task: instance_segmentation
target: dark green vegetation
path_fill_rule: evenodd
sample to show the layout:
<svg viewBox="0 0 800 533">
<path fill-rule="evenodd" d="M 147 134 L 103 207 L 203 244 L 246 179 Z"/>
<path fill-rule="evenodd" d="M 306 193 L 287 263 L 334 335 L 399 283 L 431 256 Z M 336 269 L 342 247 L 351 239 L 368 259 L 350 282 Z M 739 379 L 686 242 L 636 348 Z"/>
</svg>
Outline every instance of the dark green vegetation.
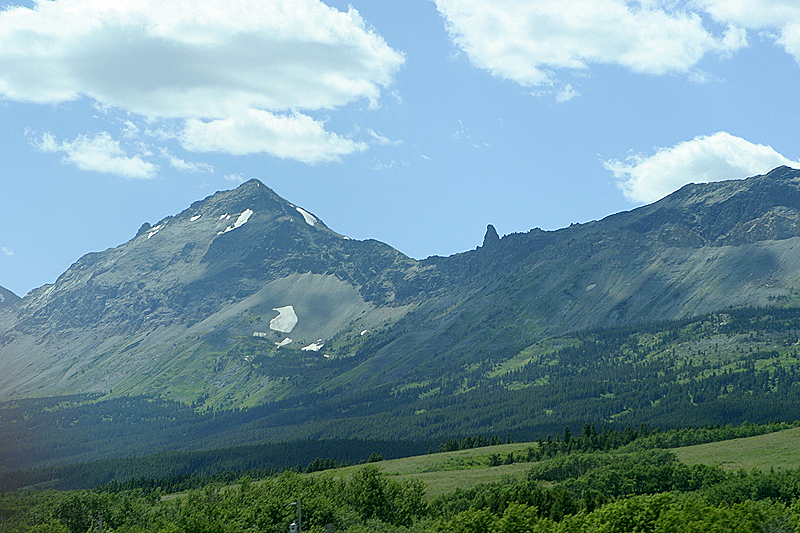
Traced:
<svg viewBox="0 0 800 533">
<path fill-rule="evenodd" d="M 508 436 L 523 441 L 561 432 L 566 425 L 579 430 L 585 420 L 616 426 L 678 427 L 683 425 L 734 424 L 794 418 L 800 410 L 800 370 L 799 362 L 800 308 L 735 309 L 694 319 L 628 327 L 585 331 L 532 344 L 511 359 L 501 363 L 462 368 L 415 385 L 398 388 L 383 387 L 348 397 L 319 393 L 238 410 L 198 411 L 179 403 L 138 398 L 87 398 L 29 399 L 0 404 L 0 454 L 5 472 L 60 463 L 132 456 L 172 450 L 205 450 L 241 446 L 254 442 L 351 439 L 392 441 L 402 434 L 409 456 L 453 437 L 482 434 Z M 358 462 L 374 451 L 393 458 L 403 454 L 382 443 L 353 445 L 356 452 L 348 455 L 324 454 L 325 444 L 311 445 L 299 461 L 304 465 L 318 456 Z M 297 463 L 263 460 L 257 468 L 293 466 Z"/>
<path fill-rule="evenodd" d="M 644 428 L 615 432 L 586 424 L 575 436 L 569 431 L 534 444 L 511 461 L 527 465 L 523 475 L 506 477 L 502 481 L 463 487 L 434 498 L 426 497 L 422 481 L 388 475 L 372 465 L 312 475 L 286 472 L 258 480 L 245 477 L 228 484 L 213 480 L 182 494 L 169 494 L 163 486 L 135 485 L 83 491 L 27 491 L 0 495 L 0 530 L 10 533 L 86 533 L 103 516 L 104 530 L 120 533 L 285 532 L 297 509 L 289 504 L 301 499 L 304 531 L 319 532 L 330 530 L 351 533 L 384 532 L 486 533 L 527 532 L 674 532 L 679 531 L 794 532 L 800 524 L 800 469 L 725 472 L 718 466 L 682 464 L 671 451 L 658 448 L 659 443 L 680 441 L 699 442 L 778 431 L 787 424 L 732 426 L 652 432 Z M 488 460 L 482 468 L 493 470 Z"/>
</svg>

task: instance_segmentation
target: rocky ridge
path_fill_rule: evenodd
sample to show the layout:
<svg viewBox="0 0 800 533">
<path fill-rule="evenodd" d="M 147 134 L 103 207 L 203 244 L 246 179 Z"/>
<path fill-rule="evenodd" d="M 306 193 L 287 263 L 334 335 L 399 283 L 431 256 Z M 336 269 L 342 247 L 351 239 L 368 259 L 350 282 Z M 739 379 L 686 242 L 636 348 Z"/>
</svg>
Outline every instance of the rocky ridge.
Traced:
<svg viewBox="0 0 800 533">
<path fill-rule="evenodd" d="M 4 287 L 0 286 L 0 308 L 8 307 L 18 302 L 21 298 L 11 291 Z"/>
<path fill-rule="evenodd" d="M 800 281 L 800 171 L 781 166 L 766 175 L 719 183 L 688 185 L 655 203 L 600 220 L 555 231 L 534 230 L 500 237 L 490 224 L 481 247 L 465 253 L 416 261 L 377 240 L 355 241 L 332 231 L 316 215 L 284 200 L 258 180 L 252 180 L 231 191 L 220 192 L 152 225 L 146 224 L 124 245 L 82 257 L 53 284 L 36 289 L 0 315 L 0 398 L 91 392 L 156 395 L 217 407 L 257 404 L 311 391 L 345 393 L 384 385 L 417 383 L 429 375 L 510 359 L 536 339 L 578 329 L 685 317 L 733 306 L 798 305 Z"/>
</svg>

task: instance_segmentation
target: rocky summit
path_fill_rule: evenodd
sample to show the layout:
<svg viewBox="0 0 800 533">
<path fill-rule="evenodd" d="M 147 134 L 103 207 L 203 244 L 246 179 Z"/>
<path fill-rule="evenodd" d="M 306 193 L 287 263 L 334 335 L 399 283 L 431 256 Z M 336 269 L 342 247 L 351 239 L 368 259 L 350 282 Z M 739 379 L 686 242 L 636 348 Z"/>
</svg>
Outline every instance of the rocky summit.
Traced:
<svg viewBox="0 0 800 533">
<path fill-rule="evenodd" d="M 154 224 L 144 224 L 128 243 L 80 258 L 51 285 L 40 287 L 19 300 L 0 287 L 0 399 L 94 393 L 109 396 L 152 395 L 208 407 L 235 407 L 261 404 L 304 394 L 349 394 L 382 386 L 399 388 L 424 383 L 427 376 L 513 359 L 530 344 L 547 337 L 581 329 L 687 317 L 731 307 L 780 305 L 797 306 L 800 283 L 800 171 L 782 166 L 765 175 L 727 182 L 689 185 L 655 203 L 597 221 L 553 231 L 534 230 L 500 237 L 490 224 L 480 247 L 458 255 L 415 260 L 381 242 L 352 240 L 331 230 L 313 213 L 286 201 L 258 180 L 250 180 L 234 190 L 220 192 Z"/>
</svg>

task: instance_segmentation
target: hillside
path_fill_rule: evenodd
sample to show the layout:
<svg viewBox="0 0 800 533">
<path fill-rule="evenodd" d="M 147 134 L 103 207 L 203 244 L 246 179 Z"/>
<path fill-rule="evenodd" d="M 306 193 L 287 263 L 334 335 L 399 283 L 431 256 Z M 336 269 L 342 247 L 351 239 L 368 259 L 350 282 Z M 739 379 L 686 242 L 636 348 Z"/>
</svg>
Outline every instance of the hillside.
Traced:
<svg viewBox="0 0 800 533">
<path fill-rule="evenodd" d="M 0 308 L 8 307 L 19 301 L 20 297 L 15 294 L 11 291 L 1 286 L 0 287 Z"/>
<path fill-rule="evenodd" d="M 795 251 L 800 237 L 800 172 L 782 167 L 766 175 L 738 181 L 687 186 L 656 203 L 598 221 L 551 232 L 537 231 L 486 239 L 482 247 L 454 256 L 416 261 L 377 241 L 353 241 L 330 230 L 314 215 L 285 201 L 255 179 L 232 191 L 218 193 L 152 225 L 145 224 L 131 241 L 112 249 L 83 256 L 52 285 L 32 291 L 13 311 L 0 315 L 0 395 L 9 398 L 80 393 L 153 394 L 214 407 L 253 405 L 315 390 L 367 390 L 385 384 L 406 385 L 453 367 L 493 364 L 512 357 L 541 337 L 579 329 L 683 318 L 730 307 L 796 304 L 800 257 Z M 330 361 L 345 361 L 334 372 L 328 371 Z"/>
<path fill-rule="evenodd" d="M 765 472 L 775 469 L 800 469 L 800 451 L 797 446 L 797 440 L 800 436 L 800 428 L 794 428 L 778 432 L 762 435 L 683 447 L 674 449 L 679 460 L 688 464 L 700 464 L 717 465 L 728 471 L 737 471 L 742 469 L 746 471 L 759 470 Z"/>
<path fill-rule="evenodd" d="M 205 450 L 265 442 L 281 442 L 308 439 L 367 439 L 433 441 L 474 434 L 508 434 L 522 441 L 562 432 L 565 426 L 579 428 L 587 421 L 621 427 L 646 423 L 656 427 L 792 420 L 798 411 L 800 308 L 733 310 L 680 321 L 582 331 L 537 342 L 510 360 L 489 368 L 475 367 L 467 381 L 455 381 L 447 373 L 421 386 L 395 390 L 378 389 L 370 394 L 340 396 L 313 394 L 248 409 L 199 412 L 179 403 L 142 397 L 106 398 L 98 395 L 0 402 L 0 453 L 4 472 L 52 464 L 137 455 L 172 450 Z"/>
<path fill-rule="evenodd" d="M 511 433 L 520 440 L 591 421 L 628 425 L 646 423 L 667 426 L 792 418 L 800 404 L 796 393 L 800 312 L 800 171 L 783 168 L 744 180 L 686 186 L 656 203 L 600 220 L 555 231 L 533 230 L 500 238 L 490 226 L 480 247 L 457 255 L 414 260 L 378 241 L 354 241 L 328 228 L 317 216 L 283 199 L 257 179 L 209 197 L 153 225 L 144 224 L 129 242 L 80 258 L 53 284 L 35 290 L 0 314 L 0 421 L 9 468 L 177 449 L 200 449 L 311 438 L 437 439 L 481 433 Z M 167 439 L 163 427 L 174 428 Z"/>
</svg>

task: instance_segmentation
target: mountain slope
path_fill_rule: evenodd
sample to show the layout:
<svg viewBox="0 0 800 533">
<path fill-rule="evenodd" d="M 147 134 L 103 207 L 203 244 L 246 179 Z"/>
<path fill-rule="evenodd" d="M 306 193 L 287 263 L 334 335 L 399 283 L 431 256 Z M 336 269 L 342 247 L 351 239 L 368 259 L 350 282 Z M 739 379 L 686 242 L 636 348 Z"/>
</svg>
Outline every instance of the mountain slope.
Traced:
<svg viewBox="0 0 800 533">
<path fill-rule="evenodd" d="M 0 356 L 5 377 L 0 381 L 0 396 L 108 391 L 114 388 L 164 394 L 191 401 L 209 389 L 241 388 L 250 369 L 244 360 L 230 365 L 218 359 L 229 339 L 260 334 L 259 343 L 276 349 L 275 343 L 294 342 L 290 347 L 312 347 L 342 331 L 372 329 L 413 309 L 424 286 L 437 291 L 437 279 L 417 267 L 417 262 L 378 241 L 353 241 L 330 230 L 315 216 L 285 201 L 255 179 L 232 191 L 220 192 L 153 226 L 145 224 L 131 241 L 113 249 L 85 255 L 52 284 L 31 292 L 13 311 L 0 316 Z M 181 393 L 181 380 L 199 383 Z M 255 386 L 264 389 L 275 385 L 266 381 Z"/>
<path fill-rule="evenodd" d="M 11 291 L 1 286 L 0 287 L 0 309 L 11 306 L 12 305 L 20 300 L 20 297 L 15 294 Z"/>
<path fill-rule="evenodd" d="M 353 241 L 334 232 L 313 215 L 285 201 L 255 179 L 232 191 L 220 192 L 155 225 L 144 225 L 132 240 L 116 248 L 86 255 L 69 268 L 54 284 L 37 289 L 0 315 L 0 398 L 92 392 L 155 395 L 212 407 L 251 405 L 310 394 L 342 397 L 383 387 L 437 394 L 433 382 L 445 375 L 455 382 L 505 363 L 542 338 L 580 329 L 688 317 L 734 306 L 797 305 L 800 272 L 800 172 L 783 166 L 765 175 L 721 183 L 689 185 L 656 203 L 600 220 L 555 231 L 533 230 L 500 238 L 490 225 L 481 247 L 465 253 L 416 261 L 378 241 Z"/>
<path fill-rule="evenodd" d="M 421 263 L 482 280 L 483 286 L 445 311 L 411 314 L 394 328 L 395 338 L 364 364 L 364 368 L 384 370 L 380 377 L 371 372 L 362 384 L 371 387 L 400 380 L 407 383 L 424 382 L 426 375 L 442 370 L 483 364 L 489 367 L 512 357 L 526 346 L 545 336 L 594 327 L 611 326 L 688 317 L 730 307 L 799 304 L 800 270 L 800 172 L 782 166 L 766 175 L 721 183 L 691 184 L 656 203 L 596 221 L 550 232 L 534 229 L 527 233 L 509 235 L 494 244 L 448 258 L 432 258 Z"/>
</svg>

